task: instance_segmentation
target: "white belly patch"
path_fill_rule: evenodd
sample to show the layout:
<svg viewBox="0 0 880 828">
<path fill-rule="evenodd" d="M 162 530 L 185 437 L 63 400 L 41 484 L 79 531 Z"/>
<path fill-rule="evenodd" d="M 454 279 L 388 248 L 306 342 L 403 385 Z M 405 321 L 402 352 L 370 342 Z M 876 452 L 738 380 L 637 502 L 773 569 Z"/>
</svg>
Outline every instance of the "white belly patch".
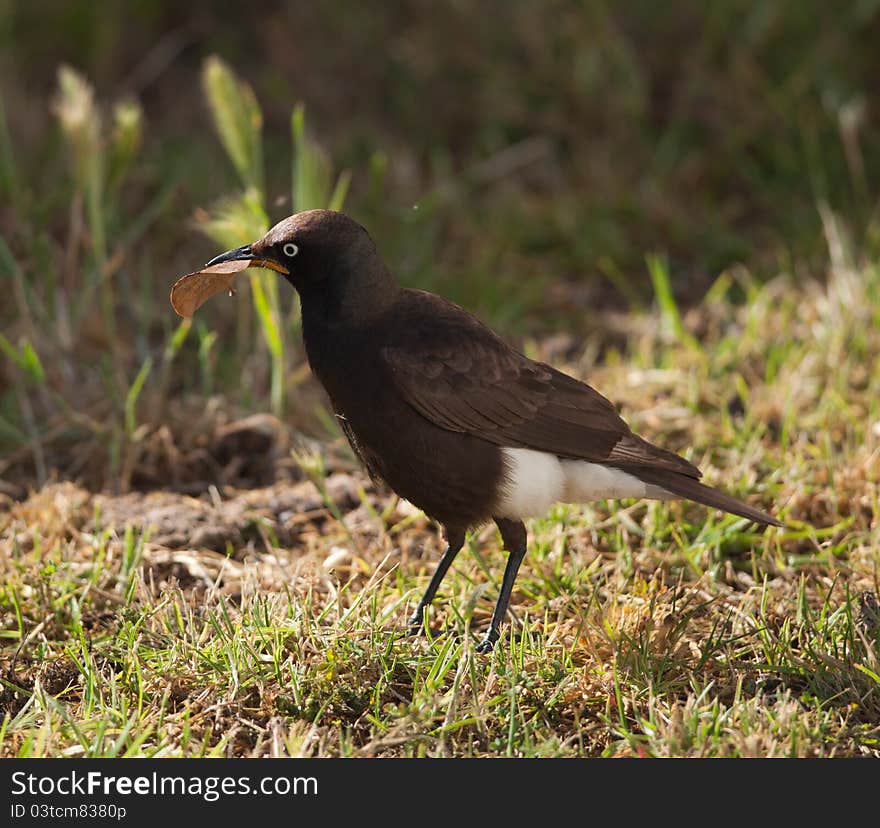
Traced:
<svg viewBox="0 0 880 828">
<path fill-rule="evenodd" d="M 548 453 L 523 448 L 502 448 L 505 476 L 501 485 L 495 513 L 498 517 L 517 518 L 543 516 L 555 502 L 573 503 L 607 499 L 638 498 L 657 495 L 643 481 L 621 470 L 580 460 L 565 460 Z"/>
</svg>

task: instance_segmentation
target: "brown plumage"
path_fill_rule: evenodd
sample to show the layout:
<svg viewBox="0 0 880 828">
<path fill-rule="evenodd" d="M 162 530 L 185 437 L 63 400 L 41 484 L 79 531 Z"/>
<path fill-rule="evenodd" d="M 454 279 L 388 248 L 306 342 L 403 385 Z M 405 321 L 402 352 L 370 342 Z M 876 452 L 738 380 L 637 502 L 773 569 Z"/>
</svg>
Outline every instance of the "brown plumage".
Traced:
<svg viewBox="0 0 880 828">
<path fill-rule="evenodd" d="M 527 544 L 523 516 L 557 499 L 632 497 L 686 498 L 766 524 L 783 525 L 772 516 L 700 481 L 701 472 L 690 462 L 635 435 L 607 399 L 586 384 L 517 352 L 469 312 L 434 294 L 400 287 L 386 268 L 365 229 L 344 215 L 329 211 L 309 211 L 285 219 L 254 244 L 228 252 L 209 263 L 210 267 L 234 261 L 269 267 L 284 274 L 301 296 L 304 340 L 311 368 L 326 390 L 345 434 L 369 472 L 443 524 L 449 546 L 411 620 L 412 629 L 420 629 L 424 612 L 464 540 L 465 530 L 494 518 L 510 555 L 492 621 L 479 649 L 494 645 Z"/>
</svg>

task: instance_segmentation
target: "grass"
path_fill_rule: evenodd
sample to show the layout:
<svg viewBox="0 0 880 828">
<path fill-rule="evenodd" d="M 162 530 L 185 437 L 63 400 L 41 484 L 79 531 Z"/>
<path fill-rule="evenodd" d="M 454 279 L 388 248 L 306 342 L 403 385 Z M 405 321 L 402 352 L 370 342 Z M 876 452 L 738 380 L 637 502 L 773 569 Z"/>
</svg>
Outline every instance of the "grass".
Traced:
<svg viewBox="0 0 880 828">
<path fill-rule="evenodd" d="M 826 281 L 800 281 L 785 273 L 762 285 L 741 270 L 722 274 L 701 306 L 686 312 L 674 306 L 662 257 L 649 259 L 660 310 L 631 314 L 620 322 L 629 346 L 595 361 L 595 349 L 575 352 L 562 367 L 589 380 L 618 402 L 635 430 L 688 453 L 710 480 L 772 508 L 788 525 L 757 534 L 743 521 L 689 504 L 644 502 L 557 507 L 546 519 L 530 522 L 530 549 L 511 602 L 516 616 L 491 656 L 477 656 L 473 647 L 488 621 L 504 562 L 493 530 L 475 532 L 447 578 L 431 613 L 433 632 L 422 640 L 404 637 L 404 625 L 440 552 L 441 540 L 421 514 L 371 485 L 333 442 L 312 455 L 298 453 L 303 480 L 254 489 L 216 488 L 196 501 L 174 495 L 97 495 L 71 483 L 49 485 L 0 511 L 2 756 L 880 756 L 880 603 L 878 599 L 880 464 L 880 268 L 855 256 L 836 217 L 823 212 L 830 259 Z M 189 542 L 208 519 L 219 526 L 201 545 Z"/>
<path fill-rule="evenodd" d="M 668 120 L 653 117 L 652 77 L 609 10 L 571 19 L 569 45 L 530 39 L 529 72 L 543 92 L 559 76 L 576 85 L 520 124 L 507 68 L 482 76 L 502 106 L 475 125 L 456 84 L 470 85 L 479 65 L 448 74 L 398 48 L 390 51 L 455 107 L 445 115 L 482 154 L 459 164 L 440 146 L 416 198 L 387 198 L 393 175 L 421 175 L 407 153 L 361 145 L 354 184 L 307 127 L 305 108 L 285 97 L 283 142 L 263 142 L 263 110 L 252 88 L 216 57 L 201 63 L 202 96 L 218 137 L 187 134 L 186 148 L 150 145 L 161 131 L 131 99 L 104 104 L 82 74 L 63 68 L 52 97 L 54 128 L 39 149 L 17 141 L 6 119 L 25 108 L 0 104 L 0 192 L 5 200 L 0 257 L 0 426 L 0 756 L 880 756 L 880 521 L 880 277 L 876 210 L 870 198 L 876 136 L 864 127 L 858 84 L 876 50 L 860 46 L 864 66 L 838 61 L 848 42 L 808 8 L 740 15 L 734 3 L 708 17 L 699 72 L 687 71 Z M 616 402 L 637 432 L 690 456 L 714 482 L 785 517 L 787 528 L 756 533 L 743 521 L 689 504 L 625 503 L 562 506 L 530 525 L 530 548 L 511 602 L 516 616 L 490 657 L 473 652 L 491 612 L 505 561 L 493 530 L 475 532 L 445 581 L 431 613 L 433 633 L 415 641 L 402 633 L 443 545 L 425 516 L 368 482 L 341 439 L 304 364 L 295 298 L 271 275 L 256 273 L 235 303 L 216 299 L 191 323 L 173 317 L 166 296 L 175 275 L 194 268 L 195 228 L 218 250 L 253 240 L 277 212 L 343 202 L 369 225 L 401 280 L 451 295 L 506 332 L 526 333 L 525 350 L 589 381 Z M 751 213 L 762 230 L 753 252 L 762 278 L 739 264 L 722 271 L 700 301 L 685 305 L 692 259 L 735 261 L 752 232 Z M 414 141 L 446 122 L 409 113 L 405 87 L 387 99 Z M 598 273 L 631 305 L 627 312 L 594 312 Z M 226 197 L 190 215 L 200 175 Z M 840 18 L 855 38 L 871 29 L 855 6 Z M 456 29 L 450 43 L 472 29 L 443 13 L 435 24 Z M 585 123 L 599 126 L 585 156 L 577 152 Z M 785 230 L 770 243 L 762 234 L 767 215 Z M 214 169 L 213 141 L 227 155 L 227 170 Z M 778 42 L 799 53 L 788 67 Z M 750 35 L 730 37 L 732 18 Z M 803 28 L 807 49 L 788 36 Z M 527 9 L 517 26 L 532 32 Z"/>
<path fill-rule="evenodd" d="M 165 410 L 179 385 L 211 394 L 217 382 L 262 396 L 265 369 L 253 365 L 268 366 L 268 410 L 281 417 L 294 390 L 286 384 L 289 363 L 302 361 L 297 306 L 289 301 L 285 310 L 277 277 L 255 269 L 248 274 L 253 301 L 239 303 L 227 345 L 218 348 L 218 332 L 168 314 L 167 284 L 156 290 L 153 269 L 136 260 L 136 248 L 166 209 L 178 183 L 173 177 L 165 180 L 136 216 L 129 216 L 120 185 L 132 171 L 145 130 L 140 107 L 131 101 L 118 102 L 108 113 L 84 76 L 62 65 L 52 106 L 67 165 L 50 195 L 22 192 L 17 183 L 22 177 L 0 108 L 0 182 L 13 198 L 14 252 L 0 239 L 0 276 L 9 283 L 12 302 L 4 314 L 14 340 L 0 333 L 0 348 L 11 373 L 10 391 L 0 395 L 0 472 L 41 485 L 54 467 L 66 476 L 90 476 L 93 484 L 128 489 L 130 470 L 140 462 L 146 432 L 140 428 L 139 409 Z M 217 134 L 241 187 L 195 215 L 195 227 L 226 250 L 258 239 L 270 227 L 263 161 L 262 114 L 252 89 L 215 55 L 203 63 L 202 86 Z M 292 171 L 289 204 L 293 211 L 321 206 L 342 209 L 351 177 L 345 170 L 335 177 L 327 154 L 308 133 L 302 104 L 291 112 Z M 68 237 L 60 244 L 41 228 L 48 199 L 69 198 Z M 240 380 L 254 374 L 257 385 L 249 390 Z M 125 278 L 130 268 L 137 268 L 138 279 Z"/>
</svg>

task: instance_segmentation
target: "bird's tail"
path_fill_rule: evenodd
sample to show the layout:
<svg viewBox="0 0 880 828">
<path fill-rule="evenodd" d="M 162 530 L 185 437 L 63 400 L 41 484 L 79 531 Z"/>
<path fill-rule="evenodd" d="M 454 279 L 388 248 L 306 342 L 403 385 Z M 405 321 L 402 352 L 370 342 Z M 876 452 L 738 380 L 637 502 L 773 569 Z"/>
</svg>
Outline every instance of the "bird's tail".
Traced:
<svg viewBox="0 0 880 828">
<path fill-rule="evenodd" d="M 770 515 L 718 489 L 710 487 L 691 477 L 661 469 L 640 469 L 634 474 L 648 484 L 655 486 L 674 496 L 684 498 L 734 514 L 765 525 L 784 526 L 784 524 Z"/>
</svg>

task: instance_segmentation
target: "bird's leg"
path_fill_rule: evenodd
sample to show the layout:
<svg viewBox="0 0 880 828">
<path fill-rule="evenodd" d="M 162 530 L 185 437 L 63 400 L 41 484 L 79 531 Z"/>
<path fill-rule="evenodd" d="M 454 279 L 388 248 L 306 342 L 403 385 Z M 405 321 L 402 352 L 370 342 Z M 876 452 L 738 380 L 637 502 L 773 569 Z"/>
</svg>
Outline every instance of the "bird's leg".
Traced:
<svg viewBox="0 0 880 828">
<path fill-rule="evenodd" d="M 465 532 L 461 530 L 454 530 L 444 527 L 448 545 L 440 560 L 427 588 L 415 610 L 411 616 L 408 623 L 410 635 L 417 635 L 422 631 L 424 620 L 424 611 L 431 603 L 441 583 L 453 561 L 464 544 Z"/>
<path fill-rule="evenodd" d="M 500 531 L 503 543 L 509 554 L 498 599 L 492 616 L 489 629 L 483 639 L 476 648 L 478 653 L 485 653 L 491 651 L 500 635 L 500 626 L 503 621 L 507 611 L 513 587 L 518 571 L 526 553 L 527 543 L 527 533 L 526 528 L 522 521 L 517 521 L 496 517 L 495 521 Z"/>
</svg>

